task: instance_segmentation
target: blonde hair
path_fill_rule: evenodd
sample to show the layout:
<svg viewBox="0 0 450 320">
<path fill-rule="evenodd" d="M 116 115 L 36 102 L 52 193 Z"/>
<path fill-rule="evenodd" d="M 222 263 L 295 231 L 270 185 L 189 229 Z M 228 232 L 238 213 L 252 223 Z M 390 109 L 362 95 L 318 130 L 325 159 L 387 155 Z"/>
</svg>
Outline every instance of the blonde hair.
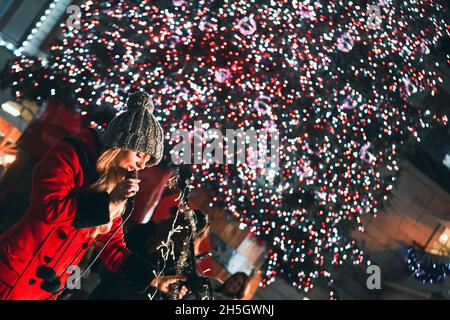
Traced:
<svg viewBox="0 0 450 320">
<path fill-rule="evenodd" d="M 125 151 L 119 148 L 114 148 L 106 150 L 102 153 L 97 161 L 96 165 L 96 169 L 99 175 L 98 180 L 93 183 L 89 188 L 93 191 L 102 192 L 106 191 L 106 192 L 110 193 L 117 185 L 120 182 L 124 179 L 124 172 L 119 168 L 118 163 L 119 156 Z M 111 217 L 110 222 L 106 224 L 94 227 L 92 231 L 92 235 L 94 238 L 98 235 L 107 233 L 111 230 L 113 217 Z"/>
</svg>

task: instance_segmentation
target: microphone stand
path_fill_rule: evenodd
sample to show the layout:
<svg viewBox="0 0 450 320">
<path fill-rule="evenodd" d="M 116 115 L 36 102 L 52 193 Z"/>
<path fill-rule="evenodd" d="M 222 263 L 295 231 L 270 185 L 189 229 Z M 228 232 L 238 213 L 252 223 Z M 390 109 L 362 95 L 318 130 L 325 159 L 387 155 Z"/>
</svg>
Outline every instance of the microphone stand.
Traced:
<svg viewBox="0 0 450 320">
<path fill-rule="evenodd" d="M 176 265 L 177 274 L 185 275 L 187 279 L 186 285 L 195 291 L 196 297 L 200 296 L 202 300 L 207 299 L 212 300 L 210 282 L 205 278 L 197 275 L 196 266 L 196 260 L 194 248 L 194 239 L 196 235 L 196 223 L 193 211 L 190 208 L 188 203 L 190 192 L 194 187 L 188 183 L 192 176 L 190 169 L 186 166 L 181 166 L 178 171 L 179 171 L 177 182 L 178 187 L 181 191 L 180 198 L 179 209 L 183 214 L 186 220 L 188 221 L 190 229 L 183 244 L 184 247 L 181 255 L 178 259 Z M 178 300 L 178 296 L 182 287 L 182 283 L 178 282 L 173 285 L 172 295 L 170 296 L 171 300 Z M 207 287 L 205 299 L 199 292 L 204 291 L 205 287 Z"/>
</svg>

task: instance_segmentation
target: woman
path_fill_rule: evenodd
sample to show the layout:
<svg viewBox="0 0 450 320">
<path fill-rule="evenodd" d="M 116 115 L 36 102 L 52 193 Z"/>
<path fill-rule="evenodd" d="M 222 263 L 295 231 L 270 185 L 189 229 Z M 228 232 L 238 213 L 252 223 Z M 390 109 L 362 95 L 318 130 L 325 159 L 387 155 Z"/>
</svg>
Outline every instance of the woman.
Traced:
<svg viewBox="0 0 450 320">
<path fill-rule="evenodd" d="M 112 120 L 102 136 L 93 129 L 86 129 L 73 137 L 64 139 L 53 147 L 38 163 L 33 174 L 31 205 L 22 219 L 0 236 L 0 299 L 56 299 L 63 290 L 72 270 L 80 261 L 91 245 L 95 244 L 99 250 L 99 256 L 110 270 L 137 288 L 145 288 L 150 285 L 165 293 L 169 292 L 170 285 L 185 278 L 178 276 L 166 277 L 155 279 L 150 264 L 126 247 L 123 236 L 122 214 L 128 215 L 132 209 L 131 200 L 139 189 L 139 179 L 131 177 L 127 172 L 136 172 L 147 166 L 153 166 L 161 161 L 163 150 L 163 131 L 153 114 L 153 106 L 149 95 L 142 93 L 135 93 L 129 97 L 127 104 L 129 109 Z M 180 296 L 185 294 L 187 290 L 184 286 Z"/>
<path fill-rule="evenodd" d="M 243 298 L 245 294 L 249 280 L 248 275 L 242 272 L 237 272 L 226 279 L 225 283 L 221 283 L 218 279 L 213 279 L 216 281 L 211 281 L 212 285 L 214 300 L 239 300 Z"/>
</svg>

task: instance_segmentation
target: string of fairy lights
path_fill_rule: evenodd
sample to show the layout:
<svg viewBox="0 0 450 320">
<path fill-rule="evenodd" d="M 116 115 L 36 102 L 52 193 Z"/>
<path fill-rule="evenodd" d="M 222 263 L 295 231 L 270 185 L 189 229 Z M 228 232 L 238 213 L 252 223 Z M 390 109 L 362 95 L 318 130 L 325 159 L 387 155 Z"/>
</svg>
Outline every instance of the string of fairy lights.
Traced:
<svg viewBox="0 0 450 320">
<path fill-rule="evenodd" d="M 447 276 L 450 272 L 450 262 L 438 261 L 430 257 L 426 257 L 426 254 L 417 250 L 412 247 L 408 247 L 406 250 L 406 267 L 409 273 L 416 279 L 424 284 L 431 284 L 440 283 L 444 282 L 447 278 Z"/>
<path fill-rule="evenodd" d="M 266 241 L 269 250 L 261 287 L 272 283 L 277 276 L 284 276 L 296 288 L 307 291 L 322 280 L 331 284 L 333 267 L 350 260 L 355 264 L 362 264 L 364 255 L 351 236 L 351 229 L 363 230 L 361 215 L 378 214 L 395 183 L 400 170 L 399 163 L 403 148 L 411 142 L 418 141 L 423 130 L 435 124 L 447 125 L 448 117 L 436 114 L 426 106 L 413 108 L 407 100 L 417 92 L 435 92 L 441 78 L 427 66 L 427 56 L 439 39 L 450 33 L 445 10 L 439 1 L 404 1 L 384 0 L 372 1 L 379 9 L 378 25 L 369 24 L 370 13 L 365 6 L 351 0 L 329 1 L 178 1 L 162 5 L 149 1 L 107 1 L 86 1 L 82 7 L 81 29 L 64 26 L 64 41 L 52 46 L 46 66 L 38 59 L 22 56 L 13 63 L 9 76 L 10 84 L 18 99 L 26 95 L 36 95 L 36 91 L 26 90 L 30 85 L 41 88 L 40 95 L 48 94 L 45 88 L 52 87 L 54 95 L 72 97 L 86 115 L 99 106 L 111 105 L 121 110 L 129 90 L 147 90 L 158 107 L 155 113 L 164 125 L 169 151 L 175 144 L 171 136 L 175 129 L 193 130 L 195 121 L 202 121 L 202 129 L 270 129 L 279 131 L 279 166 L 269 162 L 259 169 L 246 165 L 206 163 L 193 165 L 196 185 L 215 192 L 211 205 L 222 205 L 253 233 Z"/>
<path fill-rule="evenodd" d="M 48 4 L 48 7 L 34 24 L 23 42 L 16 44 L 5 39 L 0 35 L 0 46 L 4 47 L 8 50 L 13 52 L 16 56 L 20 56 L 26 53 L 29 54 L 36 54 L 36 50 L 58 20 L 62 15 L 62 11 L 64 12 L 66 7 L 71 3 L 71 0 L 54 0 Z"/>
</svg>

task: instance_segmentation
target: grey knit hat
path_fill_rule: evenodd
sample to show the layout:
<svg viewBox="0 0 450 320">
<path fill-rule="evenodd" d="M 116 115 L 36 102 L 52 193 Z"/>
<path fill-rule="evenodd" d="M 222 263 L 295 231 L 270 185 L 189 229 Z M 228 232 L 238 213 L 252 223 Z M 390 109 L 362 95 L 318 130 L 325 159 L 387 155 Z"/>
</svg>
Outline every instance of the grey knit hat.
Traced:
<svg viewBox="0 0 450 320">
<path fill-rule="evenodd" d="M 163 130 L 153 114 L 154 106 L 149 95 L 143 92 L 137 92 L 129 95 L 127 102 L 127 110 L 114 118 L 110 123 L 101 138 L 104 150 L 115 148 L 120 148 L 135 151 L 139 151 L 148 153 L 154 157 L 152 164 L 158 164 L 161 160 L 163 155 L 164 141 Z"/>
</svg>

